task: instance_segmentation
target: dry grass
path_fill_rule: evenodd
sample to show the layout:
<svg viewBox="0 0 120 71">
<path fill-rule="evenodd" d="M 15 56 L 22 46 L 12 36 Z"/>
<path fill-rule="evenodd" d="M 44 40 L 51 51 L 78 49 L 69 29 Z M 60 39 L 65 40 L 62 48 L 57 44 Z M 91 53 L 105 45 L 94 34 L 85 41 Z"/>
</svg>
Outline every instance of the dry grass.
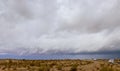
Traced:
<svg viewBox="0 0 120 71">
<path fill-rule="evenodd" d="M 120 64 L 118 64 L 120 60 L 118 59 L 116 60 L 114 64 L 110 63 L 106 60 L 94 60 L 96 61 L 92 60 L 18 60 L 12 59 L 14 60 L 8 59 L 1 59 L 0 62 L 0 71 L 120 71 Z"/>
</svg>

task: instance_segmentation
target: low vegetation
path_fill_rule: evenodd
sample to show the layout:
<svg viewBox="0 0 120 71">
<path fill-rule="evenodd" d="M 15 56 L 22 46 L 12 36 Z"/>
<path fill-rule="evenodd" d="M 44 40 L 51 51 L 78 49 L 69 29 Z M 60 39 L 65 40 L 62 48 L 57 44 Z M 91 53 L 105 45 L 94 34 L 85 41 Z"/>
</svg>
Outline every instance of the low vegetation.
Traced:
<svg viewBox="0 0 120 71">
<path fill-rule="evenodd" d="M 68 60 L 70 59 L 66 60 L 28 60 L 22 59 L 24 60 L 9 59 L 1 59 L 0 62 L 0 71 L 120 71 L 120 66 L 119 62 L 120 60 L 117 59 L 115 62 L 116 63 L 109 63 L 108 60 Z"/>
</svg>

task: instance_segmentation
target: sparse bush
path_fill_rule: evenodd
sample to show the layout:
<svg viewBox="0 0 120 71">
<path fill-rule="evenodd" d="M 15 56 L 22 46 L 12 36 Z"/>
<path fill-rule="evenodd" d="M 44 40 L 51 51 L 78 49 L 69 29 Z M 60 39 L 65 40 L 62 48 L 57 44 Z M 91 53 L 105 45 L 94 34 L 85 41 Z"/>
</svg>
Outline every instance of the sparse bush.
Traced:
<svg viewBox="0 0 120 71">
<path fill-rule="evenodd" d="M 27 66 L 28 71 L 30 68 L 30 66 Z"/>
<path fill-rule="evenodd" d="M 35 64 L 33 63 L 31 63 L 30 66 L 35 66 Z"/>
<path fill-rule="evenodd" d="M 57 64 L 55 63 L 51 63 L 50 66 L 51 68 Z"/>
<path fill-rule="evenodd" d="M 6 69 L 5 65 L 3 68 L 2 66 L 2 70 L 5 70 Z"/>
<path fill-rule="evenodd" d="M 58 70 L 62 70 L 62 65 L 58 65 L 57 68 Z"/>
<path fill-rule="evenodd" d="M 38 71 L 50 71 L 50 67 L 49 66 L 45 67 L 47 66 L 43 66 L 39 68 Z"/>
<path fill-rule="evenodd" d="M 77 65 L 73 65 L 70 70 L 71 71 L 77 71 Z"/>
<path fill-rule="evenodd" d="M 114 69 L 112 68 L 106 67 L 102 67 L 100 71 L 114 71 Z"/>
<path fill-rule="evenodd" d="M 13 70 L 17 70 L 15 66 L 13 69 Z"/>
</svg>

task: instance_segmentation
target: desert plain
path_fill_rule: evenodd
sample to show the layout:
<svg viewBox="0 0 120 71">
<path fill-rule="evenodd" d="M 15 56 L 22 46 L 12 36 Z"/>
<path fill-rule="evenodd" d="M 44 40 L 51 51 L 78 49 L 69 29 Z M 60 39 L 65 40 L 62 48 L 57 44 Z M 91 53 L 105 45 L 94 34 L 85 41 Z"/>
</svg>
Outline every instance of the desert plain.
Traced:
<svg viewBox="0 0 120 71">
<path fill-rule="evenodd" d="M 109 62 L 109 59 L 96 59 L 98 60 L 90 59 L 81 60 L 79 59 L 65 59 L 61 60 L 63 59 L 59 60 L 33 60 L 19 59 L 21 60 L 17 59 L 0 59 L 0 71 L 120 71 L 120 59 L 115 59 L 114 62 Z"/>
</svg>

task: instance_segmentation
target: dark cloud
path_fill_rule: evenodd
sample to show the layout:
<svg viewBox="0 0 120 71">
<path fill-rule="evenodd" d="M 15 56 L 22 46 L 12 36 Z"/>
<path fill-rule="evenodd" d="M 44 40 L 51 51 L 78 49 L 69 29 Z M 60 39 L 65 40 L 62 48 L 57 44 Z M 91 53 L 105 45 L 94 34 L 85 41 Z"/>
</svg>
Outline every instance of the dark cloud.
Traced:
<svg viewBox="0 0 120 71">
<path fill-rule="evenodd" d="M 119 22 L 120 16 L 119 18 L 120 12 L 120 1 L 118 0 L 99 0 L 101 1 L 93 0 L 64 0 L 51 0 L 53 1 L 47 0 L 34 0 L 36 1 L 30 0 L 0 0 L 0 53 L 11 53 L 23 55 L 24 54 L 47 54 L 52 53 L 50 54 L 63 53 L 71 53 L 92 52 L 96 52 L 109 51 L 118 52 L 115 50 L 120 50 L 120 44 L 119 46 L 120 41 L 120 37 L 119 39 L 120 34 L 119 29 L 120 31 L 120 26 Z"/>
</svg>

